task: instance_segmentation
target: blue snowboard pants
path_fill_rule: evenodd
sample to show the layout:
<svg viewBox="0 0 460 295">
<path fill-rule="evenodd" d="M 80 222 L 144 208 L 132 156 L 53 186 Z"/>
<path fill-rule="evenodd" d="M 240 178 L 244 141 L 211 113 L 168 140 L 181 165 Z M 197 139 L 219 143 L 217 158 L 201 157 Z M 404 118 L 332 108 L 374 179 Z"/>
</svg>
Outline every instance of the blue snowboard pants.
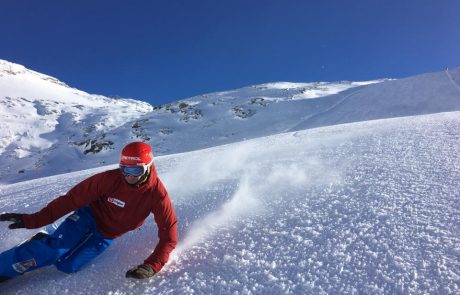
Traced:
<svg viewBox="0 0 460 295">
<path fill-rule="evenodd" d="M 15 247 L 0 254 L 0 276 L 10 277 L 14 277 L 41 267 L 53 264 L 61 271 L 68 273 L 75 272 L 79 270 L 86 264 L 100 254 L 111 244 L 112 240 L 106 238 L 100 234 L 96 227 L 93 215 L 89 207 L 85 207 L 76 211 L 64 220 L 52 234 L 39 240 L 33 240 Z"/>
</svg>

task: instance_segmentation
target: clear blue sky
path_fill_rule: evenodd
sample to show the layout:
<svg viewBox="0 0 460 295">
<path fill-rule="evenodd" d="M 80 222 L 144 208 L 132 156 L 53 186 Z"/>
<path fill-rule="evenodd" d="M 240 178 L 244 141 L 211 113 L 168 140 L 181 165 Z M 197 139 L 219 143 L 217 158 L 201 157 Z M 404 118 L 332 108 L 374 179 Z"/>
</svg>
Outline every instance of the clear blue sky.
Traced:
<svg viewBox="0 0 460 295">
<path fill-rule="evenodd" d="M 364 80 L 387 77 L 397 78 L 460 66 L 460 1 L 454 0 L 325 0 L 321 1 L 267 0 L 184 0 L 146 1 L 48 0 L 6 0 L 0 2 L 0 58 L 24 65 L 29 68 L 53 76 L 74 87 L 92 93 L 145 100 L 154 105 L 209 92 L 232 89 L 254 84 L 276 81 L 306 82 L 315 81 Z"/>
</svg>

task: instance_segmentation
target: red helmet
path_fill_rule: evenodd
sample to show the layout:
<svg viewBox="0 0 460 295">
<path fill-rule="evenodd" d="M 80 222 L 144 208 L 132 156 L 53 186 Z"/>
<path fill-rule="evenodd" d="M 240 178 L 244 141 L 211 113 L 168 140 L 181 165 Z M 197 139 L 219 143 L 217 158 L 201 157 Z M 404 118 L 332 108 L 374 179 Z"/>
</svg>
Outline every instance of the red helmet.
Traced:
<svg viewBox="0 0 460 295">
<path fill-rule="evenodd" d="M 154 156 L 151 147 L 147 144 L 143 142 L 132 142 L 125 146 L 122 151 L 120 157 L 120 163 L 119 161 L 120 166 L 141 166 L 148 167 L 152 165 Z"/>
</svg>

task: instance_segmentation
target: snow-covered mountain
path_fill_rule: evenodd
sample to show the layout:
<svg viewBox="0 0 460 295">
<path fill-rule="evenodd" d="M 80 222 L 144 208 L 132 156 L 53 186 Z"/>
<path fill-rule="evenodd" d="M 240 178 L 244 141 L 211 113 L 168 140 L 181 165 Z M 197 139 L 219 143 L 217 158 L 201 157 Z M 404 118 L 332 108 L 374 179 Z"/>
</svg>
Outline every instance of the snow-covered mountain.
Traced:
<svg viewBox="0 0 460 295">
<path fill-rule="evenodd" d="M 150 142 L 157 156 L 200 149 L 285 132 L 358 121 L 460 110 L 459 88 L 460 80 L 460 69 L 411 77 L 399 80 L 384 79 L 375 81 L 359 82 L 270 83 L 203 95 L 160 106 L 153 106 L 139 101 L 92 95 L 70 87 L 56 79 L 27 69 L 19 65 L 0 60 L 0 117 L 3 123 L 0 128 L 0 183 L 10 183 L 72 171 L 77 171 L 117 162 L 120 148 L 129 141 L 140 140 Z"/>
<path fill-rule="evenodd" d="M 34 178 L 73 170 L 91 165 L 85 163 L 79 164 L 79 159 L 84 162 L 92 159 L 86 159 L 83 155 L 87 153 L 96 153 L 105 149 L 109 149 L 114 142 L 105 138 L 105 134 L 153 110 L 152 106 L 143 102 L 125 99 L 113 99 L 102 96 L 92 95 L 70 87 L 56 79 L 27 69 L 19 65 L 0 60 L 0 116 L 2 123 L 0 127 L 0 159 L 2 163 L 0 170 L 0 182 L 7 182 Z M 97 165 L 104 160 L 96 159 Z"/>
</svg>

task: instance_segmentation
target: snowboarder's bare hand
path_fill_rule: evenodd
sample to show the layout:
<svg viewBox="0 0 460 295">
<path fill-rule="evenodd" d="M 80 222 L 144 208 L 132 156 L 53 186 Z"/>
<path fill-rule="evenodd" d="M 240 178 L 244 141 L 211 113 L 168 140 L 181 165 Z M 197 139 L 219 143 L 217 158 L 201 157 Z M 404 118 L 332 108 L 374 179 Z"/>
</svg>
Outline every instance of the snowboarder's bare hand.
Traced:
<svg viewBox="0 0 460 295">
<path fill-rule="evenodd" d="M 130 278 L 143 279 L 149 278 L 155 275 L 155 272 L 149 265 L 145 264 L 141 264 L 141 265 L 135 267 L 129 270 L 126 274 L 126 278 Z"/>
<path fill-rule="evenodd" d="M 11 213 L 3 213 L 5 214 L 0 214 L 0 221 L 5 221 L 14 222 L 8 226 L 11 230 L 12 229 L 24 228 L 25 226 L 23 219 L 23 214 Z"/>
</svg>

